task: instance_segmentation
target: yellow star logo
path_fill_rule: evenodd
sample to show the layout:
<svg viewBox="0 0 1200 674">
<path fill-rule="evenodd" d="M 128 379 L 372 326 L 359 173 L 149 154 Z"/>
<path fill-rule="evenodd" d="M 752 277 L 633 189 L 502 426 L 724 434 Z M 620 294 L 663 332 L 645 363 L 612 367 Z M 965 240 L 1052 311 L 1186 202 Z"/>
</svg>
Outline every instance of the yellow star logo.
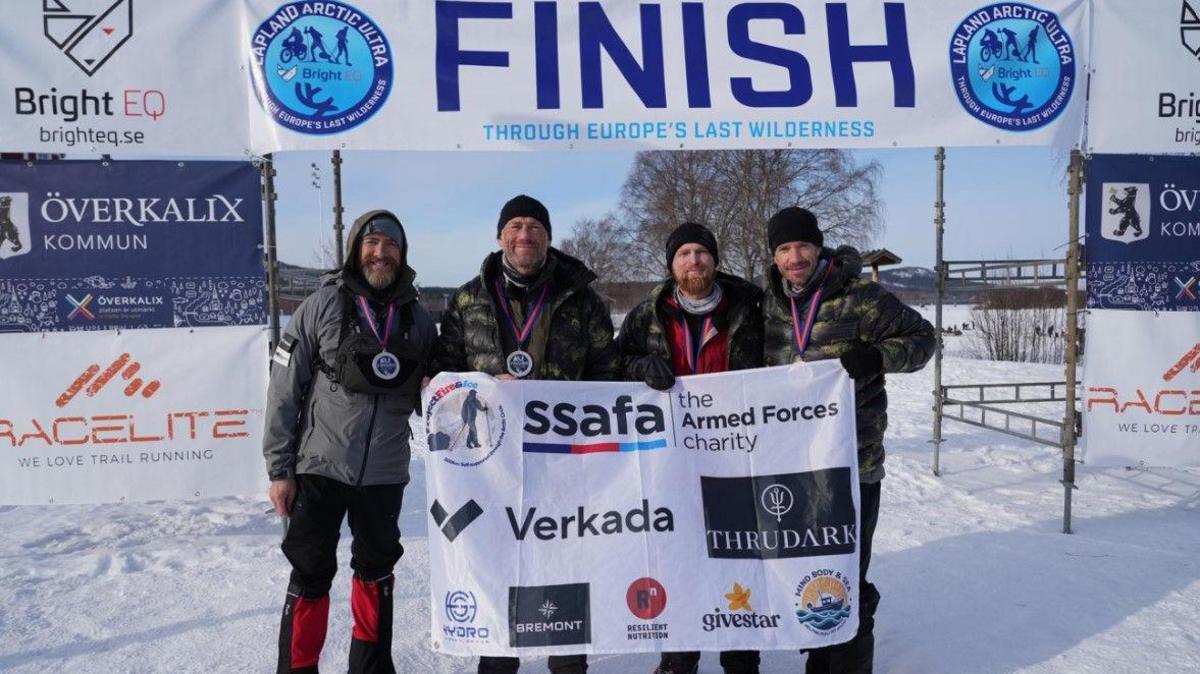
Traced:
<svg viewBox="0 0 1200 674">
<path fill-rule="evenodd" d="M 753 613 L 752 609 L 749 602 L 751 591 L 747 588 L 743 588 L 740 584 L 735 582 L 732 591 L 724 595 L 728 602 L 728 610 L 733 611 L 743 610 Z"/>
</svg>

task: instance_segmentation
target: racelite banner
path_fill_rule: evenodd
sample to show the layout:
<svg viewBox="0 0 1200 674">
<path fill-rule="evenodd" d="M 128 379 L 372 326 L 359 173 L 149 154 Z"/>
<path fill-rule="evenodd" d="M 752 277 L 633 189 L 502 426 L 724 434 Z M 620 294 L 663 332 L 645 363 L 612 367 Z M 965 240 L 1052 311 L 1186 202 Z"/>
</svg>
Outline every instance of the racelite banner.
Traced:
<svg viewBox="0 0 1200 674">
<path fill-rule="evenodd" d="M 1082 0 L 1049 0 L 1033 3 L 977 0 L 853 2 L 815 0 L 769 3 L 736 0 L 636 2 L 453 0 L 398 2 L 394 0 L 274 0 L 150 2 L 146 0 L 60 0 L 11 4 L 0 27 L 1 146 L 13 151 L 230 155 L 300 149 L 435 150 L 706 149 L 1012 145 L 1076 145 L 1082 137 L 1091 4 Z"/>
<path fill-rule="evenodd" d="M 1088 151 L 1114 153 L 1194 153 L 1200 150 L 1200 23 L 1200 0 L 1160 0 L 1136 4 L 1136 10 L 1125 0 L 1092 0 L 1094 48 L 1091 53 L 1090 102 L 1088 116 Z"/>
<path fill-rule="evenodd" d="M 258 171 L 250 162 L 145 162 L 46 161 L 33 163 L 0 161 L 0 332 L 23 332 L 265 324 L 267 301 L 262 247 L 263 224 Z"/>
<path fill-rule="evenodd" d="M 262 417 L 267 378 L 267 333 L 262 327 L 244 326 L 189 330 L 130 330 L 99 333 L 68 332 L 0 335 L 3 353 L 20 355 L 5 359 L 4 380 L 8 384 L 0 398 L 0 504 L 94 503 L 258 494 L 266 487 L 261 450 Z"/>
<path fill-rule="evenodd" d="M 680 378 L 670 392 L 657 392 L 640 383 L 500 381 L 479 373 L 438 375 L 424 391 L 423 409 L 430 453 L 426 459 L 430 536 L 432 638 L 434 650 L 457 655 L 504 655 L 748 649 L 812 648 L 848 641 L 858 624 L 858 484 L 853 385 L 838 362 L 822 363 Z"/>
<path fill-rule="evenodd" d="M 1088 313 L 1084 381 L 1084 459 L 1089 465 L 1146 466 L 1200 466 L 1200 312 L 1167 312 L 1157 313 L 1109 310 L 1093 310 Z"/>
</svg>

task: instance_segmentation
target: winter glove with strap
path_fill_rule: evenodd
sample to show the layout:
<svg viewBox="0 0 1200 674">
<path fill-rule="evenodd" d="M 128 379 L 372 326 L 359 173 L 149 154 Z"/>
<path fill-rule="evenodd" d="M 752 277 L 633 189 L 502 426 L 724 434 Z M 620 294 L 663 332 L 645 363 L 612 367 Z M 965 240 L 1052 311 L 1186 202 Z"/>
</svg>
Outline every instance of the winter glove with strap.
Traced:
<svg viewBox="0 0 1200 674">
<path fill-rule="evenodd" d="M 669 390 L 674 384 L 675 376 L 670 364 L 660 356 L 652 355 L 646 355 L 638 358 L 630 363 L 630 373 L 635 377 L 645 382 L 648 386 L 661 391 Z"/>
<path fill-rule="evenodd" d="M 881 352 L 874 346 L 857 346 L 840 356 L 840 362 L 851 378 L 855 380 L 876 375 L 883 372 L 883 361 Z"/>
</svg>

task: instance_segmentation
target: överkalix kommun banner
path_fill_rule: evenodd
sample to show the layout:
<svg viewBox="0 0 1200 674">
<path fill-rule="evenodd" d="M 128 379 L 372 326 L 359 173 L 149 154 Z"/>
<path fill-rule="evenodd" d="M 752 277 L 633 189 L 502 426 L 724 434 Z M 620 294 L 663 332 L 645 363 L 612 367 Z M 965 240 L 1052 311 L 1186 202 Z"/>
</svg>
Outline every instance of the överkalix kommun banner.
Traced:
<svg viewBox="0 0 1200 674">
<path fill-rule="evenodd" d="M 638 383 L 499 381 L 485 375 L 442 373 L 425 390 L 423 409 L 430 452 L 427 459 L 433 648 L 446 653 L 502 655 L 632 651 L 808 648 L 847 641 L 858 629 L 858 493 L 853 386 L 838 362 L 680 378 L 668 393 Z"/>
</svg>

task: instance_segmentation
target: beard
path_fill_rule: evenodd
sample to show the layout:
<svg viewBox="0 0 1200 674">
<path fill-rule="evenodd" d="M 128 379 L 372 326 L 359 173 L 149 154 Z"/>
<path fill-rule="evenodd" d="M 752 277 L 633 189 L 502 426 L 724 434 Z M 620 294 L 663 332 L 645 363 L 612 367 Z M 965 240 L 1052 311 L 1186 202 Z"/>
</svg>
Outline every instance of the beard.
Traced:
<svg viewBox="0 0 1200 674">
<path fill-rule="evenodd" d="M 710 270 L 706 272 L 694 271 L 684 271 L 682 278 L 676 279 L 677 284 L 683 292 L 690 296 L 697 297 L 703 297 L 708 295 L 713 285 L 715 278 L 715 270 Z"/>
<path fill-rule="evenodd" d="M 395 281 L 397 274 L 397 266 L 389 260 L 382 260 L 386 266 L 382 269 L 377 269 L 370 266 L 376 261 L 380 261 L 378 257 L 367 261 L 367 263 L 364 267 L 363 275 L 371 287 L 375 289 L 380 290 L 388 287 Z"/>
</svg>

